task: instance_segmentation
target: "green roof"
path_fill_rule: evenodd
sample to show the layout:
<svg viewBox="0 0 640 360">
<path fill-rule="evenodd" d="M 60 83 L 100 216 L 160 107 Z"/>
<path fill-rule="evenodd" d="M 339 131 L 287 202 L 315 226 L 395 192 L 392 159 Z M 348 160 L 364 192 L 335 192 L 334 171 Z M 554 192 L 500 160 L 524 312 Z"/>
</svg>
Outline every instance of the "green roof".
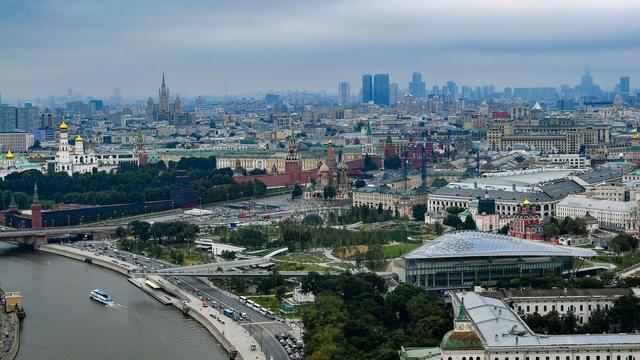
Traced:
<svg viewBox="0 0 640 360">
<path fill-rule="evenodd" d="M 470 321 L 469 317 L 463 302 L 461 302 L 459 307 L 457 315 L 455 321 L 459 321 L 457 322 L 463 321 L 467 322 Z"/>
<path fill-rule="evenodd" d="M 433 358 L 435 359 L 439 359 L 441 354 L 441 349 L 437 347 L 402 347 L 398 354 L 401 360 L 408 360 L 429 359 Z"/>
<path fill-rule="evenodd" d="M 453 330 L 447 333 L 443 338 L 441 344 L 441 349 L 446 350 L 480 350 L 484 349 L 481 341 L 475 332 L 471 331 L 465 332 L 457 332 Z"/>
</svg>

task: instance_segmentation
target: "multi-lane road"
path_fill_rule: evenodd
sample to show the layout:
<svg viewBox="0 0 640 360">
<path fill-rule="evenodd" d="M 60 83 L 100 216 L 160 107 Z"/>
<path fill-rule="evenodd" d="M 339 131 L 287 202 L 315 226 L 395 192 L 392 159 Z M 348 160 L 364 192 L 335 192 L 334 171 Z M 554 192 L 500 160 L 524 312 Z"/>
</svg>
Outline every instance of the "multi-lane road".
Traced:
<svg viewBox="0 0 640 360">
<path fill-rule="evenodd" d="M 295 332 L 293 327 L 288 324 L 288 320 L 283 318 L 271 319 L 257 311 L 241 303 L 238 297 L 209 283 L 206 278 L 191 276 L 182 276 L 178 277 L 166 276 L 165 279 L 184 290 L 205 298 L 209 301 L 215 301 L 224 308 L 233 308 L 238 312 L 247 314 L 248 321 L 239 322 L 253 337 L 267 356 L 267 359 L 282 360 L 290 359 L 290 357 L 275 336 L 281 333 Z M 116 258 L 149 269 L 159 269 L 173 267 L 173 265 L 149 258 L 115 249 L 113 245 L 107 242 L 80 242 L 67 245 L 84 250 L 97 251 L 104 255 Z M 300 339 L 299 331 L 295 336 Z"/>
</svg>

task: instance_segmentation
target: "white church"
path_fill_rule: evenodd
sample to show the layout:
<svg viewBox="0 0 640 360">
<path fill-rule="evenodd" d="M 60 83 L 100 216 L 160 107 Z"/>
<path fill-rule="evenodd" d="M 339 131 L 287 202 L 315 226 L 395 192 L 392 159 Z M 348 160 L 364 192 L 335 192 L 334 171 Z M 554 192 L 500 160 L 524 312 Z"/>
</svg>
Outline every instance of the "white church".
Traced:
<svg viewBox="0 0 640 360">
<path fill-rule="evenodd" d="M 138 164 L 138 159 L 134 153 L 124 153 L 96 154 L 90 146 L 85 152 L 84 139 L 79 135 L 75 137 L 75 146 L 71 146 L 69 143 L 68 125 L 63 121 L 59 127 L 60 134 L 58 150 L 55 155 L 55 172 L 67 172 L 70 176 L 76 173 L 87 173 L 104 171 L 109 172 L 113 172 L 117 170 L 119 165 L 125 163 L 133 163 Z"/>
</svg>

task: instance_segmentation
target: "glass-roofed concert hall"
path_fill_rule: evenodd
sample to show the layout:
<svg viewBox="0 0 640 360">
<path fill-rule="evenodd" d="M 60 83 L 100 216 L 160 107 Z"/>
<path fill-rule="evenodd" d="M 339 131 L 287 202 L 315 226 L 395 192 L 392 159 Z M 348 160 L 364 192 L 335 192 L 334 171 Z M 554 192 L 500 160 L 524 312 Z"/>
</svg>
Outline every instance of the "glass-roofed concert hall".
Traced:
<svg viewBox="0 0 640 360">
<path fill-rule="evenodd" d="M 593 257 L 597 255 L 593 250 L 558 245 L 495 234 L 470 231 L 464 231 L 445 234 L 407 254 L 403 257 L 405 264 L 405 282 L 433 290 L 458 289 L 469 288 L 474 285 L 495 286 L 501 282 L 525 276 L 543 276 L 547 274 L 569 277 L 577 259 Z"/>
</svg>

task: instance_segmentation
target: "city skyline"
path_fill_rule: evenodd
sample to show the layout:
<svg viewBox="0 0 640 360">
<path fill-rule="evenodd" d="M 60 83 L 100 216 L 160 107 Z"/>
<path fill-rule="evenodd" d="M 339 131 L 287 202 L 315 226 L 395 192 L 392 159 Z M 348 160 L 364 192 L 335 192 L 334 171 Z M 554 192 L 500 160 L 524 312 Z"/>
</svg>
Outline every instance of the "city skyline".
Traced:
<svg viewBox="0 0 640 360">
<path fill-rule="evenodd" d="M 634 59 L 640 58 L 639 24 L 634 20 L 640 12 L 640 3 L 629 1 L 619 2 L 615 8 L 596 1 L 554 3 L 549 1 L 503 2 L 453 2 L 445 6 L 414 1 L 391 5 L 381 2 L 364 2 L 299 4 L 288 0 L 266 4 L 247 2 L 208 5 L 198 2 L 186 2 L 177 14 L 169 2 L 123 4 L 117 1 L 106 3 L 67 2 L 66 6 L 48 1 L 33 4 L 10 0 L 0 5 L 0 27 L 7 56 L 0 60 L 0 88 L 5 98 L 31 98 L 64 93 L 70 88 L 99 97 L 107 97 L 115 86 L 121 87 L 126 98 L 145 98 L 153 94 L 160 72 L 166 72 L 175 91 L 186 96 L 209 95 L 247 95 L 288 89 L 335 93 L 337 82 L 348 81 L 354 86 L 363 73 L 388 73 L 392 82 L 405 89 L 413 71 L 421 72 L 428 88 L 454 80 L 459 84 L 509 86 L 545 86 L 576 85 L 584 69 L 590 69 L 597 83 L 605 89 L 612 88 L 623 75 L 640 79 Z"/>
</svg>

